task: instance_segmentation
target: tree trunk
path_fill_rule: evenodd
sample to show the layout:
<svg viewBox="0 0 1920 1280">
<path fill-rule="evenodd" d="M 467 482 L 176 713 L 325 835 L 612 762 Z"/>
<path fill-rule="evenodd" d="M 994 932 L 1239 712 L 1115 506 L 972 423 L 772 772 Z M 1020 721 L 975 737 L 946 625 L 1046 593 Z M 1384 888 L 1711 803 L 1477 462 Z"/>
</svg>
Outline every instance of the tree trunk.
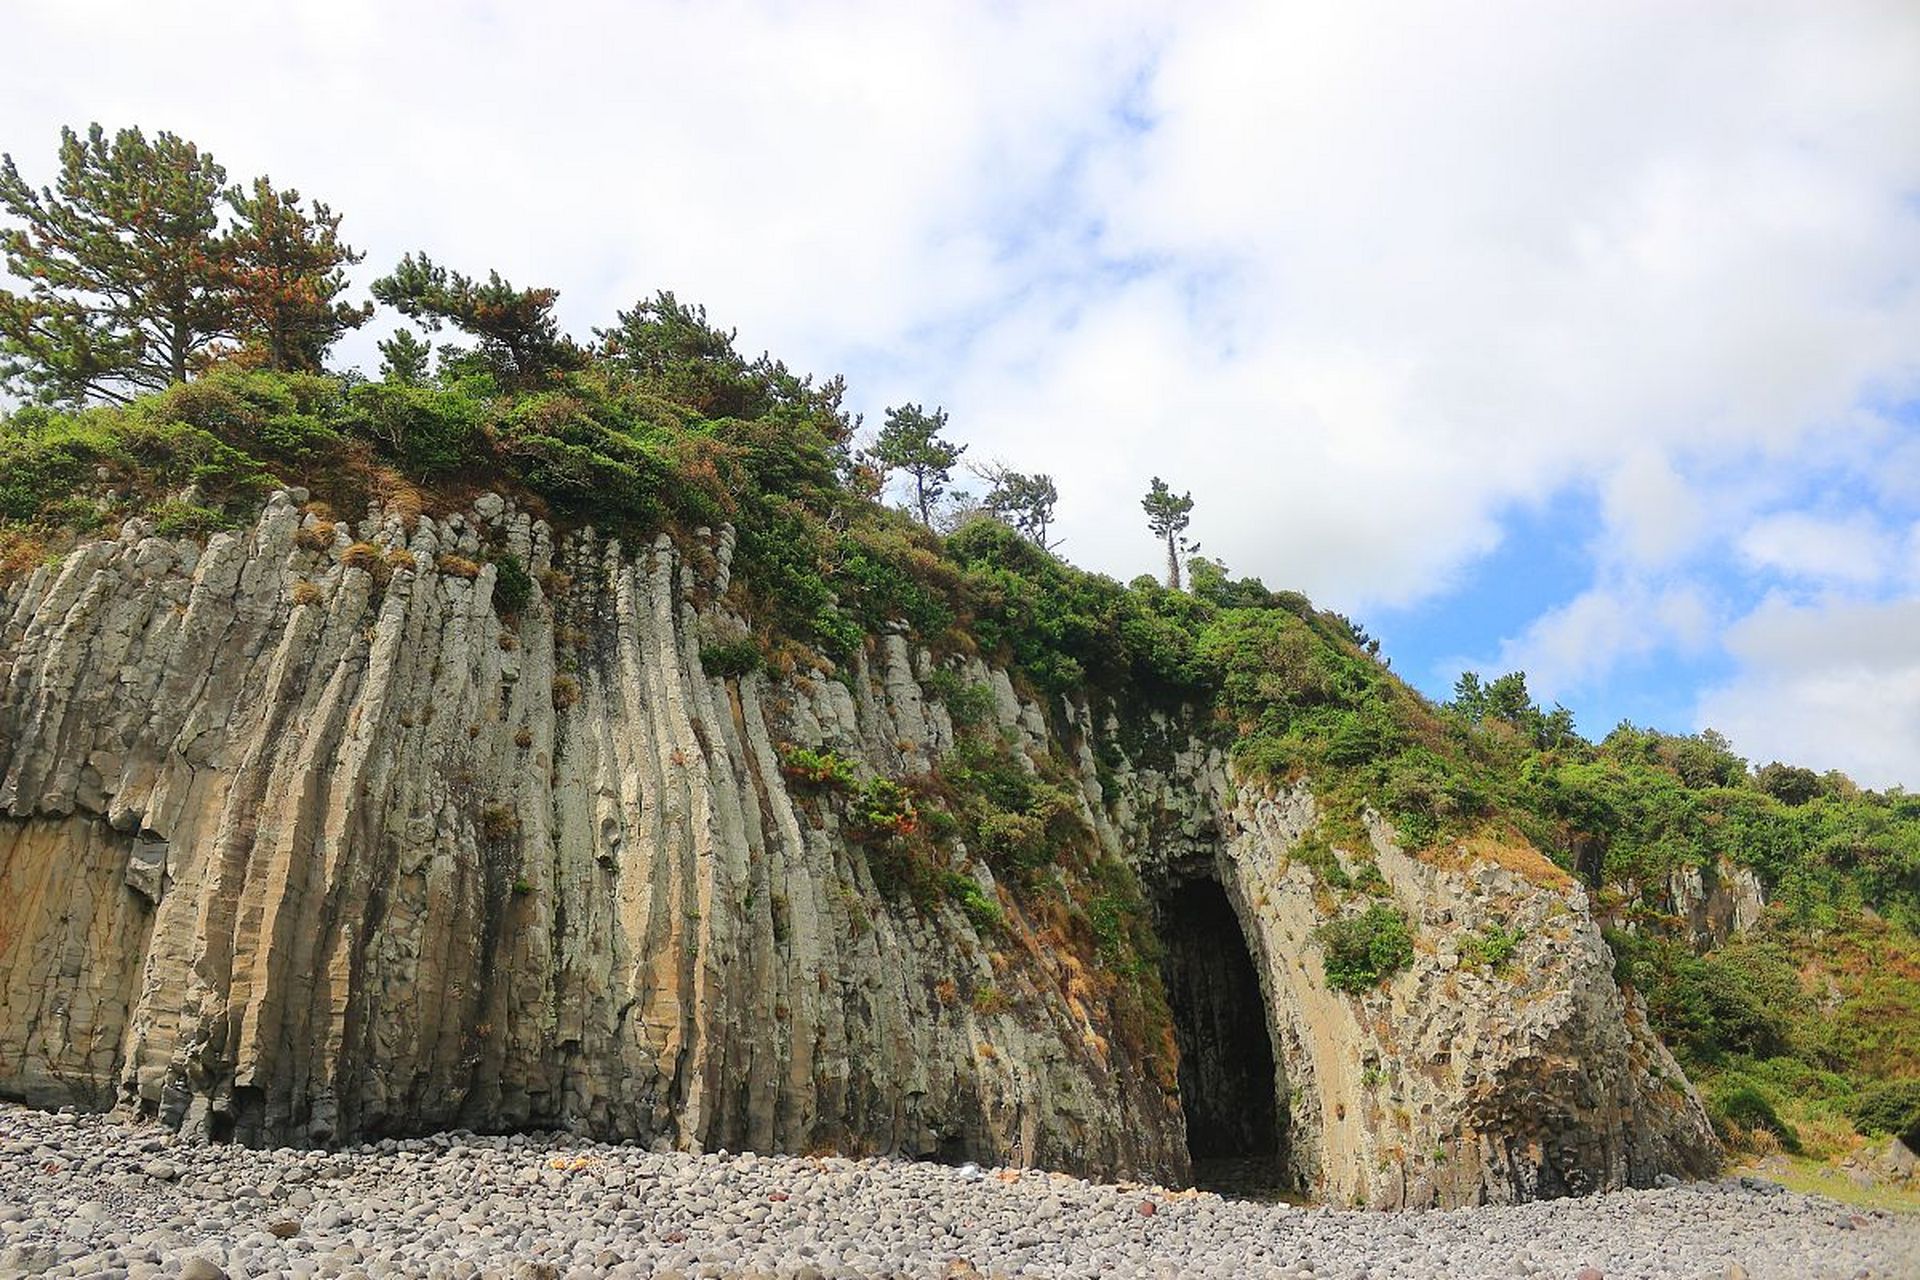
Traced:
<svg viewBox="0 0 1920 1280">
<path fill-rule="evenodd" d="M 184 319 L 175 316 L 169 327 L 169 373 L 171 383 L 182 383 L 187 380 L 189 348 L 187 327 Z"/>
<path fill-rule="evenodd" d="M 1167 552 L 1167 585 L 1169 589 L 1177 591 L 1181 589 L 1181 574 L 1175 538 L 1173 534 L 1169 533 L 1166 540 Z"/>
</svg>

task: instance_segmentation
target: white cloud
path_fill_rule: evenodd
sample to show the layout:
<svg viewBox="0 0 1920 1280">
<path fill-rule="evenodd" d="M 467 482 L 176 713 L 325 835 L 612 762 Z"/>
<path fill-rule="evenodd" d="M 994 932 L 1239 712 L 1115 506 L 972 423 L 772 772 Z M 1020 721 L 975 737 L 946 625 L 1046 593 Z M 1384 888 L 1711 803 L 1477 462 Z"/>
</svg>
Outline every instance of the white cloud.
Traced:
<svg viewBox="0 0 1920 1280">
<path fill-rule="evenodd" d="M 1730 629 L 1727 643 L 1743 666 L 1737 678 L 1702 694 L 1695 721 L 1726 732 L 1739 750 L 1757 762 L 1779 759 L 1820 769 L 1839 768 L 1866 785 L 1914 785 L 1920 778 L 1920 647 L 1913 642 L 1920 629 L 1920 602 L 1793 604 L 1773 598 Z"/>
<path fill-rule="evenodd" d="M 1611 675 L 1619 665 L 1670 649 L 1697 655 L 1711 640 L 1717 619 L 1715 606 L 1702 589 L 1691 583 L 1656 585 L 1644 581 L 1624 580 L 1591 587 L 1535 619 L 1521 634 L 1502 643 L 1497 661 L 1476 665 L 1487 672 L 1526 671 L 1531 691 L 1541 702 L 1564 701 Z"/>
<path fill-rule="evenodd" d="M 1603 481 L 1602 498 L 1611 551 L 1628 561 L 1652 566 L 1667 565 L 1693 548 L 1707 523 L 1701 499 L 1661 452 L 1642 448 L 1629 453 Z"/>
<path fill-rule="evenodd" d="M 1894 539 L 1868 514 L 1861 512 L 1842 517 L 1823 517 L 1804 512 L 1785 512 L 1757 520 L 1738 538 L 1737 551 L 1752 567 L 1822 583 L 1868 586 L 1880 582 L 1893 566 L 1897 554 Z"/>
</svg>

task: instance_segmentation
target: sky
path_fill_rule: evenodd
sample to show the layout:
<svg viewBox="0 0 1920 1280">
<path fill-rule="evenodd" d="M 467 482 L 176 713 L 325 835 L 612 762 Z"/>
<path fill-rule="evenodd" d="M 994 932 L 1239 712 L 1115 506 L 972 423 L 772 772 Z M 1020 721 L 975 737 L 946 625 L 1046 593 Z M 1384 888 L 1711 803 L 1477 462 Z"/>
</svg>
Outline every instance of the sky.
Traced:
<svg viewBox="0 0 1920 1280">
<path fill-rule="evenodd" d="M 869 424 L 903 401 L 943 405 L 970 455 L 1056 476 L 1067 557 L 1125 580 L 1160 565 L 1137 501 L 1156 474 L 1196 498 L 1192 532 L 1206 554 L 1352 615 L 1382 640 L 1397 672 L 1439 697 L 1461 670 L 1525 670 L 1537 697 L 1566 704 L 1593 737 L 1623 718 L 1680 732 L 1717 727 L 1748 757 L 1842 769 L 1868 784 L 1920 787 L 1920 4 L 1695 2 L 1189 3 L 436 3 L 12 0 L 0 20 L 0 145 L 32 180 L 49 180 L 62 124 L 171 129 L 210 149 L 236 179 L 263 172 L 343 212 L 367 282 L 413 248 L 463 270 L 560 288 L 562 321 L 578 336 L 663 287 L 799 370 L 845 374 Z M 370 364 L 391 313 L 341 348 L 344 361 Z"/>
</svg>

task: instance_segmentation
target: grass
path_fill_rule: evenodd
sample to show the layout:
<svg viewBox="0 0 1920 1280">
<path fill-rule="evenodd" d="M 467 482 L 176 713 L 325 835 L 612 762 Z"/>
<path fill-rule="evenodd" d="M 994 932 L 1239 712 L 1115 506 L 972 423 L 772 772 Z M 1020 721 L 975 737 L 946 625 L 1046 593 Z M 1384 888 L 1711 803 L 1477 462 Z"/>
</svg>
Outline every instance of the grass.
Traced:
<svg viewBox="0 0 1920 1280">
<path fill-rule="evenodd" d="M 1863 1187 L 1852 1180 L 1848 1171 L 1831 1162 L 1810 1157 L 1781 1154 L 1740 1163 L 1732 1172 L 1773 1180 L 1797 1193 L 1821 1196 L 1858 1209 L 1877 1210 L 1920 1216 L 1920 1187 L 1898 1185 L 1877 1180 L 1872 1185 Z"/>
</svg>

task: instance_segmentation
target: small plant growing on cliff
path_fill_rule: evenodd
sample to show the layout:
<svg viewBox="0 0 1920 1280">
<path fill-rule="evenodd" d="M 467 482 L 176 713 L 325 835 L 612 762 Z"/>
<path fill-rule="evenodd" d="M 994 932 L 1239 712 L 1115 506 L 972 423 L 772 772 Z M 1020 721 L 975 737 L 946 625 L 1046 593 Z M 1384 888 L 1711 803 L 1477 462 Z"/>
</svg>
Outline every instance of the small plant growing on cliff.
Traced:
<svg viewBox="0 0 1920 1280">
<path fill-rule="evenodd" d="M 488 841 L 497 843 L 511 839 L 519 832 L 520 824 L 517 814 L 510 805 L 500 802 L 491 802 L 481 808 L 478 821 L 480 834 Z"/>
<path fill-rule="evenodd" d="M 1460 941 L 1459 953 L 1463 963 L 1475 967 L 1483 967 L 1497 972 L 1508 965 L 1516 948 L 1525 935 L 1522 930 L 1511 930 L 1496 923 L 1490 923 L 1476 933 L 1469 934 Z"/>
<path fill-rule="evenodd" d="M 968 684 L 957 672 L 944 668 L 933 671 L 925 681 L 926 692 L 945 707 L 950 718 L 957 727 L 970 728 L 985 724 L 994 715 L 995 703 L 992 689 L 984 684 Z"/>
<path fill-rule="evenodd" d="M 1395 908 L 1376 903 L 1360 914 L 1331 921 L 1316 935 L 1323 949 L 1326 980 L 1331 988 L 1352 994 L 1360 994 L 1379 985 L 1386 977 L 1410 964 L 1413 957 L 1412 939 L 1405 916 Z"/>
<path fill-rule="evenodd" d="M 573 675 L 563 674 L 555 677 L 552 684 L 552 701 L 555 708 L 563 710 L 574 706 L 581 700 L 581 684 Z"/>
<path fill-rule="evenodd" d="M 534 735 L 529 727 L 523 726 L 516 732 L 514 741 L 516 746 L 523 750 L 529 749 L 533 745 Z"/>
<path fill-rule="evenodd" d="M 978 932 L 984 934 L 999 928 L 1004 918 L 999 903 L 973 878 L 957 871 L 948 871 L 943 878 L 943 883 L 950 897 L 968 918 Z"/>
<path fill-rule="evenodd" d="M 509 553 L 503 553 L 494 560 L 496 575 L 492 599 L 496 612 L 504 617 L 516 616 L 522 612 L 532 600 L 533 580 L 517 557 Z"/>
<path fill-rule="evenodd" d="M 524 897 L 532 894 L 533 890 L 532 884 L 522 876 L 514 880 L 511 887 L 512 894 L 516 897 Z"/>
<path fill-rule="evenodd" d="M 332 521 L 318 520 L 312 525 L 301 528 L 294 536 L 295 545 L 304 550 L 315 552 L 322 552 L 331 548 L 335 539 L 336 526 Z"/>
<path fill-rule="evenodd" d="M 480 575 L 482 568 L 481 564 L 471 559 L 452 553 L 443 553 L 437 557 L 436 564 L 442 574 L 469 580 L 475 579 Z"/>
<path fill-rule="evenodd" d="M 323 596 L 319 587 L 312 582 L 303 580 L 295 584 L 292 589 L 290 598 L 293 605 L 297 607 L 318 604 Z"/>
<path fill-rule="evenodd" d="M 990 1016 L 1006 1012 L 1011 1008 L 1011 1000 L 993 984 L 987 983 L 976 989 L 970 1002 L 974 1011 L 983 1016 Z"/>
<path fill-rule="evenodd" d="M 858 783 L 854 763 L 829 749 L 816 749 L 785 743 L 781 749 L 781 770 L 788 778 L 807 785 L 821 787 L 850 788 Z"/>
<path fill-rule="evenodd" d="M 376 544 L 362 541 L 353 543 L 342 553 L 341 560 L 342 564 L 350 568 L 356 568 L 371 572 L 380 567 L 385 567 L 386 562 L 380 549 Z"/>
<path fill-rule="evenodd" d="M 759 670 L 765 665 L 765 657 L 758 642 L 749 634 L 734 637 L 710 639 L 702 643 L 699 650 L 702 669 L 708 677 L 727 679 L 740 678 Z"/>
<path fill-rule="evenodd" d="M 919 828 L 918 815 L 911 796 L 900 784 L 882 778 L 869 781 L 849 804 L 848 817 L 857 838 L 882 839 L 912 836 Z"/>
</svg>

